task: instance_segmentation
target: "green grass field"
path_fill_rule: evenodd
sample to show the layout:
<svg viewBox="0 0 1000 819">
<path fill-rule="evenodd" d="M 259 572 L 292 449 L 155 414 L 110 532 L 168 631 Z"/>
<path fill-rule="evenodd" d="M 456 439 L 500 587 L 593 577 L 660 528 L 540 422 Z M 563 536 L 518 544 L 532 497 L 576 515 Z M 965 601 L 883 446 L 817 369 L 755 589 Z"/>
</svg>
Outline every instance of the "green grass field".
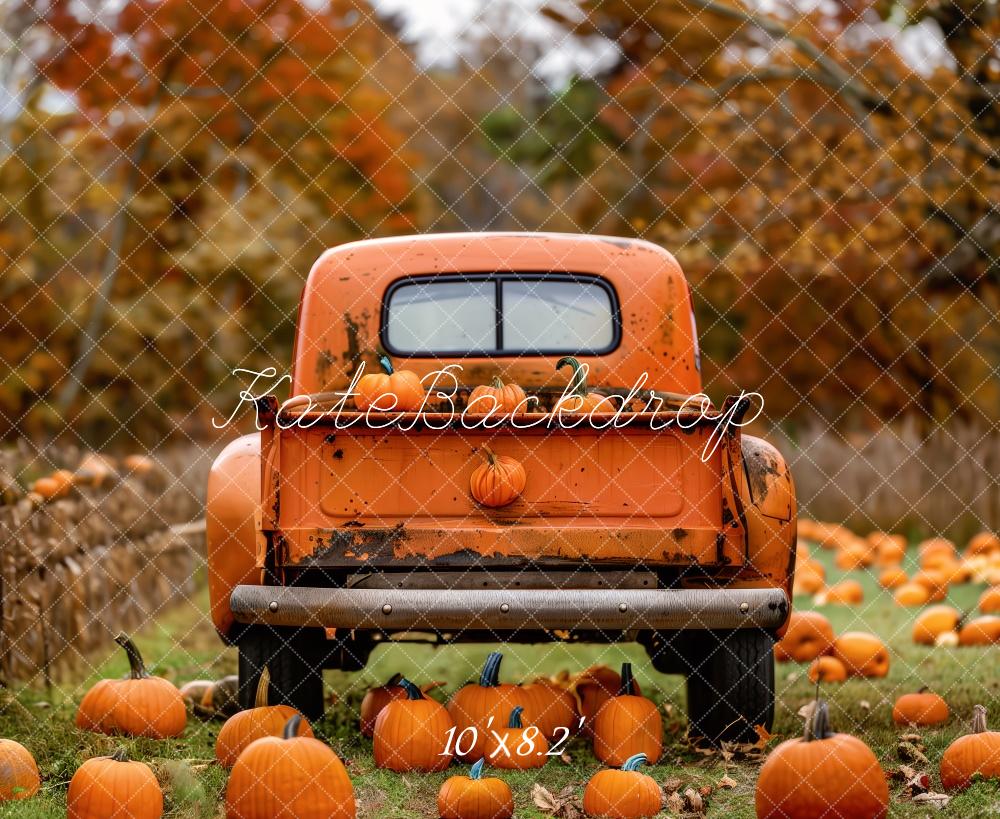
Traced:
<svg viewBox="0 0 1000 819">
<path fill-rule="evenodd" d="M 163 786 L 168 817 L 221 817 L 226 774 L 214 762 L 213 746 L 220 723 L 191 719 L 181 739 L 165 741 L 129 740 L 80 732 L 73 725 L 76 704 L 88 686 L 101 677 L 124 675 L 128 664 L 116 651 L 87 679 L 48 692 L 30 688 L 0 691 L 0 735 L 21 741 L 36 755 L 43 777 L 43 791 L 32 800 L 0 807 L 0 817 L 63 817 L 68 780 L 82 761 L 124 745 L 133 757 L 150 763 Z M 822 607 L 837 631 L 862 630 L 876 632 L 891 646 L 892 666 L 887 679 L 857 680 L 825 688 L 834 728 L 861 736 L 873 749 L 888 772 L 898 767 L 897 746 L 901 732 L 892 725 L 890 714 L 895 697 L 927 685 L 947 699 L 953 714 L 941 729 L 921 731 L 929 768 L 937 788 L 937 762 L 948 743 L 965 730 L 974 703 L 985 703 L 995 725 L 1000 726 L 1000 648 L 926 648 L 912 644 L 909 627 L 918 610 L 898 608 L 866 571 L 848 573 L 863 582 L 867 601 L 859 607 Z M 374 768 L 370 744 L 357 732 L 356 713 L 365 689 L 398 671 L 420 682 L 443 679 L 449 684 L 436 695 L 442 697 L 476 675 L 491 646 L 476 645 L 439 649 L 421 646 L 394 646 L 377 649 L 367 670 L 360 674 L 328 673 L 330 705 L 326 718 L 313 728 L 346 762 L 360 803 L 360 817 L 434 817 L 437 788 L 447 776 L 466 769 L 455 765 L 446 774 L 401 776 Z M 512 646 L 506 650 L 501 678 L 512 681 L 601 662 L 614 666 L 629 658 L 645 693 L 663 705 L 667 732 L 664 759 L 648 771 L 660 782 L 676 777 L 686 786 L 711 786 L 707 816 L 753 817 L 753 793 L 759 762 L 702 755 L 686 747 L 683 680 L 653 672 L 641 647 L 629 646 Z M 150 667 L 179 684 L 193 678 L 213 678 L 236 671 L 236 653 L 220 644 L 204 613 L 207 603 L 203 593 L 195 604 L 179 606 L 136 636 Z M 518 817 L 546 816 L 532 804 L 531 789 L 536 781 L 553 793 L 572 785 L 581 796 L 585 782 L 600 767 L 583 740 L 575 738 L 568 747 L 568 762 L 553 758 L 542 770 L 501 774 L 514 789 Z M 892 783 L 892 817 L 967 817 L 1000 815 L 1000 783 L 978 783 L 939 811 L 904 800 L 898 783 Z M 801 720 L 795 713 L 814 696 L 803 665 L 781 664 L 777 667 L 777 715 L 772 744 L 801 732 Z M 948 600 L 962 610 L 972 608 L 982 588 L 969 585 L 953 589 Z M 727 774 L 737 787 L 716 790 L 717 783 Z M 846 574 L 833 569 L 823 553 L 831 582 Z M 803 598 L 795 603 L 806 609 L 812 602 Z"/>
</svg>

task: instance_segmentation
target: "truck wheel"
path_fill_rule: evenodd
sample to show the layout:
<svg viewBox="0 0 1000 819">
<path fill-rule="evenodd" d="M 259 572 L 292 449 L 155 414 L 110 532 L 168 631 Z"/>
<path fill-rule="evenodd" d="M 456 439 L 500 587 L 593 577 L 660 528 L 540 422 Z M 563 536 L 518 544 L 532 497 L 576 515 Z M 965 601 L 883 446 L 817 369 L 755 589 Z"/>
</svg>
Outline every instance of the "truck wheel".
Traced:
<svg viewBox="0 0 1000 819">
<path fill-rule="evenodd" d="M 239 699 L 241 708 L 249 708 L 253 706 L 260 675 L 266 665 L 270 674 L 269 704 L 287 704 L 297 709 L 310 720 L 320 719 L 324 711 L 322 665 L 316 661 L 315 641 L 308 630 L 262 626 L 250 626 L 239 638 Z"/>
<path fill-rule="evenodd" d="M 724 632 L 704 632 L 704 638 L 689 643 L 699 648 L 689 655 L 686 687 L 691 734 L 716 743 L 723 741 L 752 742 L 759 739 L 754 727 L 761 725 L 770 732 L 774 716 L 774 638 L 770 633 L 756 628 Z"/>
</svg>

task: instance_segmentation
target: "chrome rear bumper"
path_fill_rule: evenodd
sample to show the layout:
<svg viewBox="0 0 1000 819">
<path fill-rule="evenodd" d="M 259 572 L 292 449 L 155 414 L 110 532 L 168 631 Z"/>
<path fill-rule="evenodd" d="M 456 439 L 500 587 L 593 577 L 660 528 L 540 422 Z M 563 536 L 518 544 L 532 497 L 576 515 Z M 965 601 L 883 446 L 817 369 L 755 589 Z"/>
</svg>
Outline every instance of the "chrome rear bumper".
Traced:
<svg viewBox="0 0 1000 819">
<path fill-rule="evenodd" d="M 784 622 L 788 612 L 788 600 L 782 589 L 703 589 L 687 590 L 649 589 L 456 590 L 324 588 L 238 585 L 231 594 L 231 607 L 236 620 L 243 623 L 380 630 L 390 632 L 421 630 L 441 631 L 478 630 L 509 631 L 545 629 L 603 629 L 616 631 L 694 629 L 776 628 Z"/>
</svg>

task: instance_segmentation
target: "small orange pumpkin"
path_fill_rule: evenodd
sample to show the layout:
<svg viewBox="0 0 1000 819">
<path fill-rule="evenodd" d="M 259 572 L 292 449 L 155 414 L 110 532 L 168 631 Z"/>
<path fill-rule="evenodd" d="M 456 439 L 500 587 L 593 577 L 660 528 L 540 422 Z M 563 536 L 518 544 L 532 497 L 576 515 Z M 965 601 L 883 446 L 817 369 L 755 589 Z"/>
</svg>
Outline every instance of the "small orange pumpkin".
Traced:
<svg viewBox="0 0 1000 819">
<path fill-rule="evenodd" d="M 808 678 L 813 682 L 842 682 L 847 680 L 848 672 L 842 661 L 832 656 L 822 656 L 816 658 L 808 668 Z"/>
<path fill-rule="evenodd" d="M 544 767 L 550 746 L 538 726 L 525 726 L 522 721 L 523 707 L 519 705 L 512 709 L 506 727 L 489 729 L 486 745 L 486 758 L 492 766 L 503 769 L 522 770 Z"/>
<path fill-rule="evenodd" d="M 968 557 L 983 555 L 1000 554 L 1000 538 L 994 532 L 984 531 L 973 536 L 966 547 L 965 554 Z"/>
<path fill-rule="evenodd" d="M 475 414 L 489 414 L 496 413 L 502 416 L 519 416 L 526 413 L 529 401 L 535 399 L 528 399 L 524 390 L 516 384 L 504 384 L 499 377 L 495 377 L 491 385 L 480 385 L 474 388 L 470 394 L 467 406 L 470 411 Z"/>
<path fill-rule="evenodd" d="M 621 686 L 617 695 L 605 701 L 595 715 L 593 727 L 593 748 L 595 756 L 609 766 L 616 767 L 624 764 L 626 760 L 641 752 L 652 765 L 656 763 L 662 754 L 663 742 L 663 724 L 658 708 L 649 699 L 636 693 L 631 664 L 626 662 L 621 667 Z"/>
<path fill-rule="evenodd" d="M 149 675 L 137 647 L 126 635 L 120 634 L 114 639 L 126 652 L 130 666 L 129 676 L 122 680 L 101 680 L 85 694 L 78 709 L 76 723 L 78 728 L 103 733 L 116 733 L 160 739 L 178 736 L 185 729 L 187 713 L 184 702 L 177 688 L 167 680 Z"/>
<path fill-rule="evenodd" d="M 827 703 L 818 701 L 811 717 L 807 719 L 803 737 L 784 741 L 769 754 L 760 771 L 755 794 L 756 816 L 760 819 L 811 819 L 815 817 L 864 817 L 868 819 L 880 819 L 888 813 L 889 796 L 887 781 L 876 757 L 864 742 L 848 734 L 833 733 L 830 729 Z"/>
<path fill-rule="evenodd" d="M 470 491 L 475 500 L 483 506 L 494 508 L 506 506 L 518 498 L 526 486 L 526 473 L 522 464 L 512 457 L 494 454 L 488 447 L 482 447 L 487 461 L 475 469 L 470 477 Z"/>
<path fill-rule="evenodd" d="M 13 740 L 0 738 L 0 803 L 7 801 L 19 801 L 33 796 L 40 789 L 40 777 L 36 762 L 31 753 L 21 744 Z"/>
<path fill-rule="evenodd" d="M 255 698 L 254 707 L 235 714 L 224 723 L 218 734 L 215 749 L 216 758 L 223 767 L 229 768 L 234 765 L 239 755 L 252 741 L 267 736 L 282 736 L 285 727 L 293 716 L 300 713 L 294 708 L 287 705 L 268 705 L 268 697 L 270 682 L 269 669 L 265 666 L 259 678 Z M 298 724 L 299 730 L 298 736 L 314 736 L 307 721 L 303 720 Z"/>
<path fill-rule="evenodd" d="M 947 574 L 939 569 L 933 568 L 925 568 L 915 573 L 911 579 L 912 582 L 925 586 L 929 594 L 929 600 L 932 602 L 939 602 L 945 599 L 948 591 L 949 581 Z"/>
<path fill-rule="evenodd" d="M 907 582 L 895 589 L 894 595 L 894 599 L 897 604 L 904 607 L 913 607 L 923 605 L 929 601 L 930 597 L 930 593 L 926 586 L 919 583 L 911 582 Z"/>
<path fill-rule="evenodd" d="M 638 770 L 647 761 L 641 753 L 627 759 L 620 770 L 606 769 L 599 771 L 589 780 L 584 792 L 583 805 L 584 811 L 588 816 L 606 819 L 638 819 L 655 816 L 660 812 L 662 795 L 659 786 L 653 778 Z"/>
<path fill-rule="evenodd" d="M 815 560 L 810 559 L 797 563 L 793 580 L 793 594 L 815 594 L 821 591 L 825 585 L 825 569 L 822 564 Z"/>
<path fill-rule="evenodd" d="M 576 675 L 570 689 L 576 699 L 578 712 L 584 721 L 581 731 L 588 736 L 592 735 L 594 719 L 602 706 L 620 690 L 622 682 L 620 674 L 604 664 L 591 667 Z M 638 684 L 634 683 L 635 691 L 639 692 Z"/>
<path fill-rule="evenodd" d="M 520 688 L 524 698 L 525 716 L 530 724 L 537 725 L 547 739 L 553 739 L 562 728 L 571 731 L 575 728 L 578 718 L 574 697 L 566 688 L 547 678 L 541 677 Z"/>
<path fill-rule="evenodd" d="M 518 686 L 499 683 L 499 673 L 503 656 L 500 652 L 491 652 L 485 661 L 478 683 L 466 685 L 453 694 L 448 704 L 447 709 L 456 727 L 456 755 L 467 761 L 474 761 L 484 756 L 489 732 L 504 724 L 514 707 L 528 704 L 523 689 Z"/>
<path fill-rule="evenodd" d="M 481 759 L 472 765 L 468 776 L 452 776 L 443 783 L 439 792 L 437 802 L 440 819 L 511 819 L 514 814 L 513 796 L 510 787 L 501 779 L 494 777 L 482 778 L 485 759 Z"/>
<path fill-rule="evenodd" d="M 975 705 L 973 711 L 971 733 L 954 740 L 941 757 L 940 772 L 942 784 L 948 790 L 963 789 L 969 785 L 976 776 L 986 779 L 1000 779 L 1000 732 L 987 730 L 987 712 L 983 705 Z"/>
<path fill-rule="evenodd" d="M 450 732 L 456 724 L 445 708 L 435 700 L 426 698 L 417 686 L 404 678 L 398 683 L 406 691 L 407 699 L 396 699 L 384 707 L 376 719 L 373 736 L 373 750 L 376 766 L 398 772 L 416 771 L 431 772 L 445 770 L 451 762 L 453 754 L 448 746 Z"/>
<path fill-rule="evenodd" d="M 155 776 L 150 768 L 142 762 L 128 760 L 126 753 L 122 748 L 108 757 L 95 757 L 84 762 L 72 777 L 67 794 L 67 819 L 159 819 L 163 812 L 163 795 Z"/>
<path fill-rule="evenodd" d="M 425 392 L 419 376 L 415 372 L 408 370 L 394 370 L 389 357 L 381 354 L 377 359 L 384 372 L 365 375 L 360 378 L 356 387 L 355 406 L 360 410 L 410 412 L 419 410 L 422 406 L 425 398 Z"/>
<path fill-rule="evenodd" d="M 44 477 L 36 480 L 30 485 L 30 491 L 36 494 L 45 500 L 53 500 L 57 498 L 61 495 L 61 486 L 59 482 L 51 477 Z"/>
<path fill-rule="evenodd" d="M 312 737 L 300 735 L 301 714 L 296 713 L 287 723 L 281 737 L 267 736 L 252 742 L 238 757 L 229 777 L 225 799 L 227 819 L 355 819 L 356 805 L 352 783 L 341 761 L 333 751 L 322 742 Z"/>
<path fill-rule="evenodd" d="M 979 598 L 978 605 L 980 612 L 984 614 L 1000 614 L 1000 586 L 993 586 L 986 589 Z"/>
<path fill-rule="evenodd" d="M 861 632 L 848 632 L 835 639 L 833 647 L 833 655 L 841 661 L 851 676 L 874 677 L 883 677 L 887 675 L 890 663 L 889 652 L 882 640 L 873 634 Z"/>
<path fill-rule="evenodd" d="M 788 627 L 782 639 L 775 644 L 775 658 L 780 662 L 792 660 L 796 662 L 808 662 L 831 651 L 834 638 L 833 628 L 828 619 L 820 613 L 812 611 L 793 611 L 789 619 Z"/>
<path fill-rule="evenodd" d="M 835 565 L 842 570 L 852 570 L 862 568 L 869 565 L 873 562 L 874 558 L 868 546 L 862 541 L 858 541 L 847 544 L 838 550 L 835 556 Z"/>
<path fill-rule="evenodd" d="M 946 722 L 949 716 L 949 709 L 945 700 L 940 696 L 928 691 L 925 686 L 918 692 L 900 696 L 895 702 L 892 714 L 893 720 L 897 725 L 930 726 L 936 725 Z"/>
<path fill-rule="evenodd" d="M 555 367 L 557 371 L 568 365 L 572 371 L 570 384 L 565 395 L 558 400 L 554 409 L 555 413 L 587 414 L 594 412 L 610 412 L 614 410 L 610 402 L 605 396 L 589 391 L 586 381 L 586 372 L 580 363 L 575 357 L 568 356 L 559 359 Z"/>
<path fill-rule="evenodd" d="M 828 587 L 825 592 L 821 592 L 818 596 L 818 603 L 830 605 L 855 605 L 863 602 L 864 596 L 863 589 L 858 581 L 851 579 L 847 579 Z"/>
<path fill-rule="evenodd" d="M 885 569 L 879 576 L 879 585 L 883 588 L 892 590 L 897 589 L 908 583 L 908 575 L 900 566 L 894 566 Z"/>
<path fill-rule="evenodd" d="M 407 694 L 405 689 L 399 685 L 402 675 L 395 672 L 384 685 L 371 688 L 367 691 L 362 701 L 360 712 L 360 728 L 362 735 L 370 738 L 374 732 L 374 725 L 379 713 L 392 701 L 406 698 Z"/>
<path fill-rule="evenodd" d="M 962 616 L 958 610 L 948 605 L 934 605 L 921 612 L 914 622 L 912 633 L 912 638 L 915 643 L 923 645 L 935 645 L 938 639 L 942 634 L 955 631 L 961 622 Z"/>
<path fill-rule="evenodd" d="M 986 646 L 1000 643 L 1000 616 L 984 615 L 972 619 L 962 625 L 958 632 L 958 645 L 963 646 Z"/>
</svg>

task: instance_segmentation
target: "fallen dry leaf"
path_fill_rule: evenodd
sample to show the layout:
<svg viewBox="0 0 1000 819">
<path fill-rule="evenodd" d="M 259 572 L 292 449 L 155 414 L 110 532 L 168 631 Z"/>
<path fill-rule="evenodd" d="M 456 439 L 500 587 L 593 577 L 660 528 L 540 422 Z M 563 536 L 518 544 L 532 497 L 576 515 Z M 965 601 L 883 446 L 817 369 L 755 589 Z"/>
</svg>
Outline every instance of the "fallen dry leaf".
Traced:
<svg viewBox="0 0 1000 819">
<path fill-rule="evenodd" d="M 531 794 L 533 804 L 541 810 L 554 815 L 559 806 L 557 798 L 543 786 L 536 782 L 532 787 Z"/>
<path fill-rule="evenodd" d="M 811 719 L 815 711 L 817 701 L 813 700 L 804 705 L 797 711 L 797 715 L 805 721 Z"/>
<path fill-rule="evenodd" d="M 947 805 L 951 798 L 949 795 L 933 792 L 926 792 L 913 797 L 915 803 L 927 804 L 937 808 L 941 809 Z"/>
<path fill-rule="evenodd" d="M 900 741 L 897 746 L 897 755 L 902 761 L 909 762 L 917 762 L 922 764 L 929 765 L 929 761 L 920 748 L 913 743 L 908 741 Z"/>
<path fill-rule="evenodd" d="M 583 816 L 582 805 L 576 794 L 576 785 L 572 784 L 565 786 L 556 796 L 538 783 L 534 783 L 531 792 L 532 800 L 536 807 L 549 815 L 563 819 L 579 819 Z"/>
<path fill-rule="evenodd" d="M 680 814 L 685 811 L 685 804 L 683 796 L 677 791 L 671 793 L 667 796 L 666 803 L 667 808 L 671 813 Z"/>
<path fill-rule="evenodd" d="M 717 787 L 721 789 L 732 789 L 737 787 L 738 783 L 734 779 L 727 775 L 726 775 L 717 783 Z"/>
<path fill-rule="evenodd" d="M 683 794 L 686 811 L 695 814 L 704 814 L 707 806 L 706 800 L 700 793 L 692 788 L 687 788 Z"/>
<path fill-rule="evenodd" d="M 663 781 L 661 788 L 668 794 L 679 790 L 683 782 L 678 778 L 672 777 Z"/>
</svg>

